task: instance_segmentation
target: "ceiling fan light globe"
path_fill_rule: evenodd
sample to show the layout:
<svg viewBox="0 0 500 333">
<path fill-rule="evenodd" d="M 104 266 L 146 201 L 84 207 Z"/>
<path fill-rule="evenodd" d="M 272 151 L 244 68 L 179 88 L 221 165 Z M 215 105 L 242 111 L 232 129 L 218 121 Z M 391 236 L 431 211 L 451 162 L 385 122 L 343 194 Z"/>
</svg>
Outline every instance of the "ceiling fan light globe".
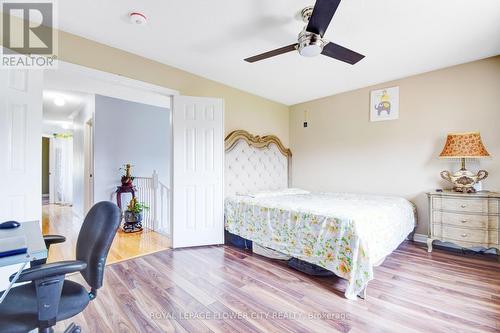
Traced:
<svg viewBox="0 0 500 333">
<path fill-rule="evenodd" d="M 298 49 L 300 55 L 307 57 L 313 57 L 322 53 L 323 47 L 325 43 L 319 35 L 312 33 L 303 30 L 298 37 L 298 44 L 299 42 Z"/>
<path fill-rule="evenodd" d="M 299 52 L 302 56 L 309 57 L 314 57 L 319 55 L 322 51 L 322 47 L 319 45 L 314 44 L 310 44 L 303 47 L 299 50 Z"/>
</svg>

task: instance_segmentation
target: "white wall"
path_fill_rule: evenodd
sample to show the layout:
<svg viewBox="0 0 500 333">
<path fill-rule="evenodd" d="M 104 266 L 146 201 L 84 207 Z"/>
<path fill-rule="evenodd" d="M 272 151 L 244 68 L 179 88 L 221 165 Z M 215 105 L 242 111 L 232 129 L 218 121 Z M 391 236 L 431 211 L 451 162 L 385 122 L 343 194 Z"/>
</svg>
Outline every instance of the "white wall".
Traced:
<svg viewBox="0 0 500 333">
<path fill-rule="evenodd" d="M 43 121 L 42 126 L 42 135 L 44 135 L 49 137 L 53 137 L 53 134 L 58 133 L 65 133 L 72 132 L 72 130 L 64 129 L 61 125 L 45 121 Z"/>
<path fill-rule="evenodd" d="M 167 186 L 170 182 L 171 131 L 170 109 L 103 96 L 95 95 L 94 142 L 94 202 L 105 200 L 115 200 L 113 193 L 119 184 L 122 173 L 119 169 L 124 163 L 131 163 L 133 167 L 133 176 L 151 176 L 154 170 L 158 171 L 160 181 Z"/>
<path fill-rule="evenodd" d="M 93 118 L 95 105 L 95 95 L 88 95 L 86 98 L 84 107 L 80 111 L 73 120 L 74 129 L 73 130 L 73 212 L 80 217 L 84 216 L 85 181 L 85 163 L 84 140 L 84 136 L 85 126 L 88 121 Z"/>
</svg>

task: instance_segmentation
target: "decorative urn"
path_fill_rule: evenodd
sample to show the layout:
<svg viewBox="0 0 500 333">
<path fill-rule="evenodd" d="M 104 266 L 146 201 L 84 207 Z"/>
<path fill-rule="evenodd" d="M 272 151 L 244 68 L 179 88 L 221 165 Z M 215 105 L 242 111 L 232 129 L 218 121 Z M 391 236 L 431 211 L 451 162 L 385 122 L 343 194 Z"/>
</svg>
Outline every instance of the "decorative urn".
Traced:
<svg viewBox="0 0 500 333">
<path fill-rule="evenodd" d="M 480 181 L 484 180 L 488 176 L 488 172 L 484 170 L 479 170 L 476 174 L 466 169 L 466 159 L 490 157 L 490 156 L 483 144 L 481 138 L 480 133 L 474 132 L 468 133 L 454 133 L 448 134 L 446 143 L 440 155 L 441 158 L 446 158 L 461 159 L 461 169 L 453 173 L 449 171 L 443 171 L 440 173 L 442 178 L 452 183 L 454 187 L 453 190 L 457 192 L 472 193 L 476 192 L 474 185 Z"/>
</svg>

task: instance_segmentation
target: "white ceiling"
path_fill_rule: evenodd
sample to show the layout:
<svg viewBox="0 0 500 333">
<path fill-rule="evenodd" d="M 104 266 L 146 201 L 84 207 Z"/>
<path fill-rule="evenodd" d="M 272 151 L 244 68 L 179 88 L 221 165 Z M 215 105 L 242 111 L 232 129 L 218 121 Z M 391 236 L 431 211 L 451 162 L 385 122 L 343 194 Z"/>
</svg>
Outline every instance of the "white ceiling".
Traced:
<svg viewBox="0 0 500 333">
<path fill-rule="evenodd" d="M 322 56 L 307 59 L 294 52 L 252 64 L 242 61 L 247 57 L 296 42 L 297 35 L 305 24 L 294 17 L 303 7 L 314 4 L 314 0 L 219 0 L 215 1 L 187 0 L 85 0 L 59 0 L 59 27 L 63 30 L 164 63 L 243 90 L 289 105 L 370 85 L 500 54 L 500 0 L 346 0 L 342 1 L 325 36 L 328 39 L 365 55 L 365 59 L 353 66 Z M 147 26 L 135 26 L 129 23 L 127 16 L 130 11 L 142 11 L 148 18 Z"/>
<path fill-rule="evenodd" d="M 53 90 L 43 90 L 43 104 L 42 115 L 43 130 L 44 134 L 50 134 L 64 132 L 72 129 L 74 116 L 81 110 L 85 103 L 85 94 L 73 92 Z M 62 98 L 65 102 L 64 106 L 59 106 L 54 103 L 55 98 Z"/>
<path fill-rule="evenodd" d="M 66 121 L 72 121 L 72 117 L 82 108 L 85 102 L 85 94 L 78 93 L 74 92 L 51 90 L 43 90 L 43 120 Z M 54 103 L 55 98 L 62 98 L 65 102 L 64 106 L 59 106 Z"/>
</svg>

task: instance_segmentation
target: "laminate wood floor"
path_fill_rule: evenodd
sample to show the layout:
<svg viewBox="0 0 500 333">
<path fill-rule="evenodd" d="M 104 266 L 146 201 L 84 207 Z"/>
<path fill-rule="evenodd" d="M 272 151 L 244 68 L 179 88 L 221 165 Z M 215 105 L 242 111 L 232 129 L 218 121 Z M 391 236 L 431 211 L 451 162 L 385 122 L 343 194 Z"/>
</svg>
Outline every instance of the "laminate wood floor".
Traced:
<svg viewBox="0 0 500 333">
<path fill-rule="evenodd" d="M 66 242 L 52 246 L 49 252 L 48 262 L 52 262 L 66 260 L 71 260 L 75 259 L 75 252 L 78 235 L 83 220 L 74 216 L 71 207 L 58 205 L 44 205 L 42 209 L 42 230 L 43 234 L 57 234 L 65 236 L 67 238 Z M 108 264 L 164 250 L 169 249 L 171 244 L 169 238 L 151 230 L 147 229 L 139 233 L 125 233 L 120 229 L 115 237 L 108 256 Z"/>
<path fill-rule="evenodd" d="M 407 241 L 385 260 L 382 266 L 375 268 L 375 279 L 369 283 L 367 300 L 351 301 L 343 298 L 346 282 L 334 277 L 320 278 L 308 276 L 289 268 L 284 264 L 227 246 L 216 246 L 164 251 L 107 266 L 104 286 L 97 297 L 83 313 L 58 325 L 60 331 L 73 320 L 81 325 L 85 332 L 391 332 L 500 332 L 500 263 L 496 256 L 458 253 L 436 249 L 430 255 L 422 245 Z M 73 279 L 82 283 L 80 275 L 73 275 Z"/>
</svg>

